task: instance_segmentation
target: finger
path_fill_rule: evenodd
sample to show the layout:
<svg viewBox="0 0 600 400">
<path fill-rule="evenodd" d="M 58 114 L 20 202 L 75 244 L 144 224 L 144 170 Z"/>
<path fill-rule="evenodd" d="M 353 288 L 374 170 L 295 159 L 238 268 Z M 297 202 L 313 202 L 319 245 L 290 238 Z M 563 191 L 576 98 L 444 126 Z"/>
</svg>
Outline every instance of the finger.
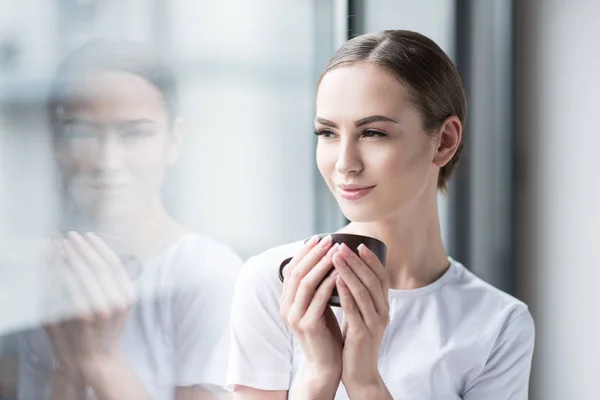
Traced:
<svg viewBox="0 0 600 400">
<path fill-rule="evenodd" d="M 328 302 L 336 286 L 336 280 L 338 275 L 337 271 L 335 271 L 326 278 L 320 285 L 316 291 L 312 300 L 303 318 L 316 319 L 321 318 L 325 310 L 328 306 Z"/>
<path fill-rule="evenodd" d="M 284 278 L 283 285 L 282 294 L 281 298 L 283 299 L 287 291 L 287 287 L 289 286 L 289 280 L 288 278 L 293 267 L 309 253 L 309 252 L 319 241 L 317 236 L 314 236 L 307 240 L 304 244 L 301 249 L 288 263 L 284 268 L 282 272 Z"/>
<path fill-rule="evenodd" d="M 110 309 L 117 308 L 121 306 L 124 300 L 118 282 L 118 278 L 112 267 L 108 263 L 89 241 L 76 232 L 69 232 L 68 239 L 76 250 L 83 261 L 85 266 L 90 271 L 102 293 L 106 302 Z"/>
<path fill-rule="evenodd" d="M 71 291 L 78 297 L 82 294 L 86 297 L 93 310 L 100 313 L 104 313 L 108 312 L 108 306 L 106 296 L 103 292 L 94 274 L 80 255 L 70 240 L 65 240 L 63 243 L 65 250 L 70 271 L 75 278 L 75 286 L 71 285 Z"/>
<path fill-rule="evenodd" d="M 346 262 L 369 292 L 377 312 L 382 315 L 388 312 L 387 297 L 387 292 L 384 292 L 383 283 L 370 266 L 350 249 L 345 243 L 340 246 L 340 252 Z"/>
<path fill-rule="evenodd" d="M 316 245 L 312 247 L 305 257 L 300 260 L 297 264 L 293 266 L 290 273 L 283 283 L 287 282 L 285 289 L 286 294 L 283 300 L 282 305 L 289 307 L 294 301 L 295 296 L 301 281 L 304 277 L 327 253 L 331 249 L 332 241 L 331 235 L 328 235 Z"/>
<path fill-rule="evenodd" d="M 82 256 L 86 258 L 87 264 L 94 274 L 101 289 L 105 296 L 111 312 L 117 312 L 125 308 L 128 303 L 133 299 L 133 290 L 131 282 L 118 256 L 99 238 L 95 235 L 87 232 L 83 237 L 74 232 L 72 239 Z"/>
<path fill-rule="evenodd" d="M 353 296 L 340 273 L 336 280 L 336 285 L 342 309 L 344 313 L 344 318 L 345 324 L 344 329 L 345 333 L 349 330 L 364 330 L 367 326 L 364 321 L 358 306 Z"/>
<path fill-rule="evenodd" d="M 97 253 L 104 261 L 111 272 L 116 282 L 117 288 L 124 297 L 124 300 L 132 300 L 134 296 L 133 286 L 130 278 L 118 255 L 99 237 L 93 233 L 87 233 L 83 236 L 87 242 Z"/>
<path fill-rule="evenodd" d="M 388 293 L 389 289 L 389 276 L 387 271 L 384 266 L 379 259 L 368 247 L 361 243 L 358 247 L 359 254 L 365 263 L 370 267 L 373 272 L 379 279 L 382 284 L 382 288 L 387 298 Z"/>
<path fill-rule="evenodd" d="M 348 288 L 354 301 L 357 306 L 364 321 L 369 326 L 377 321 L 376 317 L 378 316 L 373 300 L 369 291 L 363 284 L 347 263 L 342 255 L 338 252 L 333 259 L 334 265 L 345 285 L 344 286 Z"/>
<path fill-rule="evenodd" d="M 70 341 L 63 323 L 58 322 L 44 325 L 44 330 L 50 341 L 54 352 L 55 357 L 60 360 L 68 359 L 71 355 L 71 343 Z"/>
<path fill-rule="evenodd" d="M 318 287 L 325 278 L 326 275 L 333 269 L 332 258 L 333 254 L 337 251 L 337 246 L 333 246 L 304 277 L 297 286 L 296 292 L 295 294 L 290 291 L 290 294 L 286 300 L 292 302 L 288 305 L 293 318 L 301 318 L 306 312 L 313 298 Z M 294 294 L 293 299 L 291 294 Z"/>
<path fill-rule="evenodd" d="M 62 317 L 91 319 L 94 312 L 94 306 L 89 299 L 85 292 L 79 279 L 75 275 L 75 273 L 67 261 L 65 261 L 61 276 L 65 295 L 65 302 L 67 303 L 60 307 Z M 66 300 L 68 298 L 70 302 Z"/>
<path fill-rule="evenodd" d="M 287 277 L 286 273 L 286 269 L 288 274 L 290 270 L 310 252 L 313 247 L 319 243 L 320 239 L 317 235 L 311 237 L 305 242 L 300 250 L 290 261 L 284 270 L 284 277 Z"/>
</svg>

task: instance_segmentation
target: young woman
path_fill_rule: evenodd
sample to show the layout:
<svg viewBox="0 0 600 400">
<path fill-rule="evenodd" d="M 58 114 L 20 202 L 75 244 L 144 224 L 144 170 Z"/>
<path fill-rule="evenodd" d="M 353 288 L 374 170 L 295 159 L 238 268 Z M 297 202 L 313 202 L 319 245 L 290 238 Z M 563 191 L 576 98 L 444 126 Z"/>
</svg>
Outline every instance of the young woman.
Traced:
<svg viewBox="0 0 600 400">
<path fill-rule="evenodd" d="M 62 318 L 49 320 L 43 327 L 21 337 L 19 399 L 210 399 L 224 392 L 228 350 L 229 314 L 235 279 L 242 262 L 228 247 L 209 238 L 188 231 L 166 213 L 161 197 L 161 188 L 166 168 L 177 160 L 181 144 L 182 129 L 175 105 L 175 81 L 157 58 L 143 47 L 134 43 L 94 41 L 77 50 L 62 63 L 53 86 L 49 110 L 52 127 L 52 144 L 61 179 L 65 203 L 61 234 L 54 242 L 51 269 L 62 273 L 69 302 L 62 309 Z"/>
<path fill-rule="evenodd" d="M 386 267 L 364 246 L 356 256 L 346 245 L 333 246 L 330 237 L 283 245 L 251 258 L 242 270 L 235 290 L 232 319 L 232 349 L 228 381 L 236 399 L 430 399 L 501 400 L 526 398 L 534 341 L 534 323 L 526 305 L 484 282 L 446 254 L 441 238 L 437 202 L 438 190 L 443 190 L 460 156 L 466 102 L 459 75 L 446 54 L 430 39 L 410 31 L 387 31 L 352 38 L 336 52 L 319 80 L 316 101 L 317 167 L 350 223 L 339 231 L 378 238 L 387 245 Z M 329 308 L 327 302 L 334 288 L 340 293 L 341 308 Z M 285 278 L 283 286 L 277 276 L 281 260 L 294 255 L 284 271 Z"/>
</svg>

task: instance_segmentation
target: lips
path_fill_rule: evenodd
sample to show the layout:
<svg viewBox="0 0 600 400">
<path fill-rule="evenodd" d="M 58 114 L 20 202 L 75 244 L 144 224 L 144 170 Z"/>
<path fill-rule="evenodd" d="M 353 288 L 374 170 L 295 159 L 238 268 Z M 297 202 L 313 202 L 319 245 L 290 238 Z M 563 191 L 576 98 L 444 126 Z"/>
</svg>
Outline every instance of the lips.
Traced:
<svg viewBox="0 0 600 400">
<path fill-rule="evenodd" d="M 341 184 L 343 185 L 338 185 L 338 191 L 341 197 L 348 200 L 354 200 L 352 201 L 358 200 L 368 195 L 372 191 L 375 186 L 356 185 L 356 184 L 347 185 Z"/>
<path fill-rule="evenodd" d="M 99 191 L 119 191 L 127 188 L 128 186 L 127 184 L 119 183 L 93 183 L 88 186 L 92 189 Z"/>
</svg>

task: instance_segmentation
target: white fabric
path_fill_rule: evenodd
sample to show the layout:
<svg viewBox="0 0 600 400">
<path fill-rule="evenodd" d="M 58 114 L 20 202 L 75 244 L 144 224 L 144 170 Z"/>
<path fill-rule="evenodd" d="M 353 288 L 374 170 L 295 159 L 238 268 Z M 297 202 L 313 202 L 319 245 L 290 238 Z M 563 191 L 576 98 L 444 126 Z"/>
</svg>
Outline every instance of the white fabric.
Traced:
<svg viewBox="0 0 600 400">
<path fill-rule="evenodd" d="M 379 361 L 379 370 L 394 399 L 419 400 L 441 399 L 490 400 L 527 399 L 529 378 L 534 342 L 534 323 L 526 305 L 481 280 L 456 261 L 450 259 L 451 266 L 439 280 L 425 287 L 413 290 L 390 290 L 389 296 L 391 320 L 382 342 Z M 303 243 L 297 242 L 272 249 L 249 259 L 240 273 L 233 302 L 232 323 L 232 345 L 228 377 L 228 385 L 242 385 L 264 390 L 290 390 L 304 365 L 304 358 L 301 348 L 279 315 L 279 301 L 282 285 L 277 275 L 278 268 L 282 260 L 297 253 Z M 335 399 L 348 399 L 345 390 L 341 384 Z M 334 307 L 337 317 L 341 321 L 341 310 Z"/>
<path fill-rule="evenodd" d="M 207 237 L 189 233 L 157 257 L 144 264 L 141 275 L 135 281 L 140 299 L 132 311 L 122 336 L 123 350 L 134 371 L 145 385 L 153 399 L 162 400 L 174 399 L 176 386 L 202 385 L 208 388 L 225 387 L 229 341 L 229 318 L 235 280 L 243 261 L 227 247 Z M 42 328 L 21 335 L 20 345 L 19 398 L 23 400 L 48 400 L 51 388 L 49 380 L 55 363 L 50 342 Z"/>
</svg>

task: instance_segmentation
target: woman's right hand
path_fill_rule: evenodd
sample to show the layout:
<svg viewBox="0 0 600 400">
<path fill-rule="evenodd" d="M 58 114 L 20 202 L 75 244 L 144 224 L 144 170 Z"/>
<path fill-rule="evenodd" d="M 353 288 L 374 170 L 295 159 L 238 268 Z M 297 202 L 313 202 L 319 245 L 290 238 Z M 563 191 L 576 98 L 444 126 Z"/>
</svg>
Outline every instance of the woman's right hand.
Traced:
<svg viewBox="0 0 600 400">
<path fill-rule="evenodd" d="M 302 391 L 309 387 L 319 393 L 331 392 L 331 396 L 322 396 L 332 398 L 339 384 L 342 370 L 342 334 L 334 313 L 328 305 L 328 301 L 335 287 L 337 272 L 327 275 L 333 268 L 332 257 L 338 249 L 338 244 L 332 246 L 332 236 L 327 236 L 320 241 L 315 237 L 311 238 L 283 270 L 284 282 L 280 305 L 280 315 L 293 332 L 301 346 L 306 360 L 302 376 Z"/>
</svg>

